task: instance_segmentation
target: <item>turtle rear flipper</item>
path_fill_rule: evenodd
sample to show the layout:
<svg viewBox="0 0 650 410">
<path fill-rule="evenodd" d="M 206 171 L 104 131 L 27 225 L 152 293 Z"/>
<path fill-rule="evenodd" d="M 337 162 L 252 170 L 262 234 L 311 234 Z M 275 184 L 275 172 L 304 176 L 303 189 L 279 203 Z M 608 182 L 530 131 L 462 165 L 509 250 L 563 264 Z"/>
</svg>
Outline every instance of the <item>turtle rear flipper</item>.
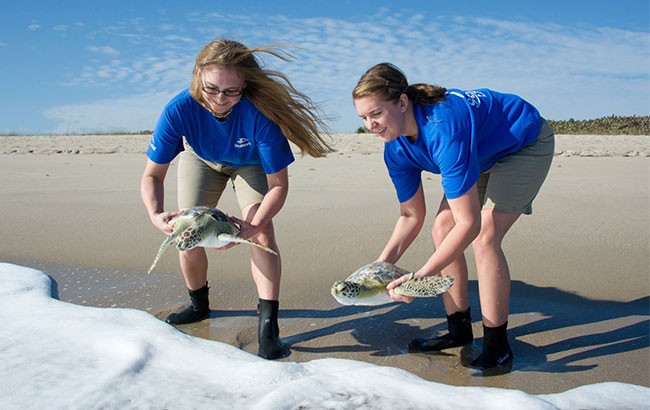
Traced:
<svg viewBox="0 0 650 410">
<path fill-rule="evenodd" d="M 405 282 L 394 288 L 395 293 L 406 296 L 415 297 L 433 297 L 450 289 L 454 282 L 454 277 L 449 275 L 442 277 L 437 275 L 435 276 L 420 278 L 414 278 Z"/>
<path fill-rule="evenodd" d="M 162 255 L 169 246 L 173 241 L 175 236 L 173 233 L 168 236 L 165 239 L 162 243 L 154 260 L 152 264 L 148 270 L 148 273 L 151 273 Z"/>
<path fill-rule="evenodd" d="M 222 233 L 216 236 L 220 241 L 229 242 L 242 243 L 251 245 L 257 247 L 270 253 L 277 256 L 277 253 L 271 249 L 258 243 L 238 237 L 238 236 L 226 233 Z"/>
</svg>

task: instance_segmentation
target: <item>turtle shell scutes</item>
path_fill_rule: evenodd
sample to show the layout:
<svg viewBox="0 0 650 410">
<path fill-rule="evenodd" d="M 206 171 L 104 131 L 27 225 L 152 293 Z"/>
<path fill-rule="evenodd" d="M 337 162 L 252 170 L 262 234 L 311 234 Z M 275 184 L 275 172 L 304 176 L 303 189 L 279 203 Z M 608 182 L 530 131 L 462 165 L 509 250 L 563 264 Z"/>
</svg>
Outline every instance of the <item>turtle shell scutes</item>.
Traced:
<svg viewBox="0 0 650 410">
<path fill-rule="evenodd" d="M 437 275 L 433 276 L 420 278 L 414 278 L 403 283 L 394 289 L 395 293 L 406 296 L 415 297 L 434 297 L 450 289 L 453 285 L 454 281 L 454 277 L 448 275 L 443 277 Z"/>
<path fill-rule="evenodd" d="M 178 250 L 182 250 L 191 249 L 195 247 L 202 240 L 197 230 L 191 227 L 184 231 L 176 238 L 177 244 L 176 246 Z"/>
<path fill-rule="evenodd" d="M 410 273 L 407 271 L 387 262 L 378 262 L 369 264 L 363 266 L 346 278 L 345 281 L 348 282 L 371 284 L 381 284 L 386 285 L 404 275 Z"/>
<path fill-rule="evenodd" d="M 189 218 L 191 219 L 203 214 L 208 214 L 213 217 L 216 221 L 229 223 L 231 222 L 229 216 L 225 213 L 215 208 L 204 206 L 199 206 L 187 209 L 181 212 L 169 222 L 172 223 L 177 220 L 181 218 Z"/>
</svg>

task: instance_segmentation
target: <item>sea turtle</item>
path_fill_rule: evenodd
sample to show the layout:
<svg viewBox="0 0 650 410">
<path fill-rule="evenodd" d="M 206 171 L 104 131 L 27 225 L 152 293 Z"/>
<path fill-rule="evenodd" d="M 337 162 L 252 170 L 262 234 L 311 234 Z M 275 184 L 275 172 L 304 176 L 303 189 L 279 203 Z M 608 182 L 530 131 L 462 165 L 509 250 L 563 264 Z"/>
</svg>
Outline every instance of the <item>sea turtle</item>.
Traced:
<svg viewBox="0 0 650 410">
<path fill-rule="evenodd" d="M 273 250 L 260 244 L 236 236 L 240 230 L 225 213 L 215 208 L 204 206 L 199 206 L 184 210 L 168 222 L 174 225 L 173 232 L 162 242 L 154 261 L 147 272 L 151 272 L 164 252 L 175 239 L 177 241 L 176 248 L 181 251 L 192 249 L 196 247 L 202 247 L 219 248 L 233 242 L 240 243 L 245 243 L 262 249 L 273 254 L 278 255 Z"/>
<path fill-rule="evenodd" d="M 331 293 L 338 302 L 344 305 L 378 305 L 394 301 L 386 293 L 386 285 L 402 276 L 411 273 L 387 262 L 375 262 L 361 267 L 343 281 L 336 281 L 331 288 Z M 394 289 L 395 293 L 413 297 L 433 297 L 450 289 L 455 279 L 449 275 L 442 277 L 437 275 L 423 278 L 415 278 L 403 283 Z"/>
</svg>

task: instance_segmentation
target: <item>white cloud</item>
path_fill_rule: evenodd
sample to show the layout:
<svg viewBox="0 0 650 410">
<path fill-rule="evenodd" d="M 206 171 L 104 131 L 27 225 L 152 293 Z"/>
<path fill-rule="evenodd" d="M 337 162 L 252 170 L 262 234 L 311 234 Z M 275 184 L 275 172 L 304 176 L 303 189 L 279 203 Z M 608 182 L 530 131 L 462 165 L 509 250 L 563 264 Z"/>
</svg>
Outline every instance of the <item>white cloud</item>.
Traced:
<svg viewBox="0 0 650 410">
<path fill-rule="evenodd" d="M 520 94 L 538 106 L 544 115 L 552 119 L 577 118 L 591 118 L 616 113 L 620 115 L 647 114 L 649 95 L 649 45 L 647 33 L 601 28 L 588 29 L 508 22 L 484 19 L 457 19 L 446 26 L 417 15 L 405 23 L 385 21 L 382 28 L 370 23 L 354 23 L 338 20 L 312 21 L 312 27 L 301 35 L 304 25 L 294 22 L 286 33 L 287 38 L 299 39 L 293 43 L 308 50 L 301 54 L 300 67 L 289 68 L 296 83 L 305 84 L 307 93 L 317 99 L 336 101 L 333 105 L 342 107 L 338 111 L 347 130 L 352 130 L 359 121 L 351 110 L 350 92 L 360 75 L 370 66 L 383 61 L 393 61 L 406 72 L 411 82 L 428 82 L 448 87 L 467 88 L 485 87 Z M 311 78 L 315 66 L 320 76 Z"/>
<path fill-rule="evenodd" d="M 41 28 L 41 25 L 35 22 L 33 22 L 33 23 L 27 26 L 29 30 L 33 31 L 37 30 Z"/>
<path fill-rule="evenodd" d="M 125 95 L 144 93 L 152 89 L 171 96 L 188 85 L 196 53 L 206 42 L 222 35 L 244 42 L 250 47 L 284 42 L 299 47 L 285 49 L 297 57 L 294 61 L 287 63 L 269 56 L 262 56 L 267 67 L 285 72 L 298 89 L 322 104 L 327 114 L 335 118 L 332 127 L 335 132 L 350 132 L 360 125 L 349 94 L 362 73 L 377 62 L 390 61 L 400 66 L 412 82 L 427 82 L 451 88 L 472 88 L 485 87 L 521 95 L 536 105 L 549 119 L 590 118 L 612 115 L 648 114 L 650 45 L 648 33 L 596 27 L 580 28 L 548 24 L 514 22 L 490 19 L 434 17 L 423 14 L 395 17 L 381 12 L 363 21 L 329 18 L 292 19 L 285 16 L 191 14 L 192 35 L 180 29 L 173 34 L 158 35 L 169 30 L 169 26 L 147 27 L 147 20 L 134 20 L 113 25 L 107 29 L 113 37 L 125 40 L 129 43 L 120 47 L 122 53 L 110 46 L 88 46 L 89 51 L 110 56 L 120 55 L 120 60 L 100 61 L 84 66 L 82 72 L 71 75 L 67 84 L 123 90 Z M 90 126 L 93 112 L 100 116 L 95 126 L 123 126 L 123 116 L 110 114 L 111 109 L 122 111 L 122 99 L 96 103 L 109 112 L 84 110 L 84 120 L 75 120 L 73 110 L 49 111 L 63 123 Z M 156 105 L 148 108 L 157 114 L 167 101 L 145 100 Z M 382 25 L 375 24 L 381 18 Z"/>
<path fill-rule="evenodd" d="M 196 40 L 192 38 L 180 36 L 175 34 L 171 34 L 173 35 L 165 35 L 163 39 L 168 42 L 174 42 L 179 43 L 177 42 L 188 44 L 195 44 Z"/>
<path fill-rule="evenodd" d="M 94 52 L 109 55 L 119 55 L 120 53 L 119 51 L 110 46 L 88 46 L 87 49 Z"/>
</svg>

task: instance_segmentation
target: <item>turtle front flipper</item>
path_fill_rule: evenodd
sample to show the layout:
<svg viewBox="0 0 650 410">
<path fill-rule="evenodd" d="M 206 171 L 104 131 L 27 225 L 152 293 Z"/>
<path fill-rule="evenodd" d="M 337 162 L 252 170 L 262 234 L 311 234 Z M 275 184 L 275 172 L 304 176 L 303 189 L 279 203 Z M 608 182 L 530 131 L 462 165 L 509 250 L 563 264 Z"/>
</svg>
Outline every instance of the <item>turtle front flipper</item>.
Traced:
<svg viewBox="0 0 650 410">
<path fill-rule="evenodd" d="M 217 239 L 221 241 L 228 242 L 242 243 L 251 245 L 257 247 L 270 253 L 277 256 L 277 253 L 271 249 L 258 243 L 248 240 L 242 238 L 232 234 L 224 233 L 220 233 L 222 234 L 217 235 Z"/>
<path fill-rule="evenodd" d="M 443 277 L 436 275 L 435 276 L 419 278 L 414 278 L 405 282 L 394 288 L 395 293 L 406 296 L 415 297 L 434 297 L 450 289 L 454 282 L 454 277 L 448 275 Z"/>
<path fill-rule="evenodd" d="M 172 242 L 173 242 L 175 236 L 174 232 L 168 236 L 166 238 L 162 243 L 154 260 L 147 273 L 151 273 L 162 255 Z"/>
</svg>

